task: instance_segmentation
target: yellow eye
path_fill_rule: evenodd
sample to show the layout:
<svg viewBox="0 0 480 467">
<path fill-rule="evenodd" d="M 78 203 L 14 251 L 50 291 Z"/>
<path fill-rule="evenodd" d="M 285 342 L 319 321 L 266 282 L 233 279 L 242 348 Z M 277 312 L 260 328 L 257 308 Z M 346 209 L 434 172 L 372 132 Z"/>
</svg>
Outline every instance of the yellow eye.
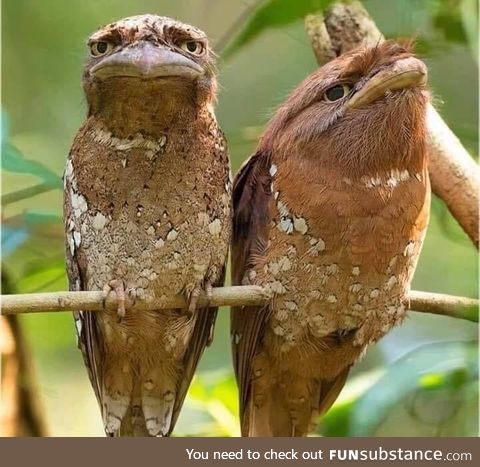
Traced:
<svg viewBox="0 0 480 467">
<path fill-rule="evenodd" d="M 98 41 L 91 44 L 90 45 L 90 52 L 93 57 L 98 57 L 104 55 L 108 53 L 112 50 L 113 46 L 111 43 L 104 41 Z"/>
<path fill-rule="evenodd" d="M 193 55 L 198 55 L 196 56 L 203 54 L 205 48 L 203 43 L 199 41 L 189 40 L 188 40 L 181 43 L 180 48 L 185 51 Z"/>
</svg>

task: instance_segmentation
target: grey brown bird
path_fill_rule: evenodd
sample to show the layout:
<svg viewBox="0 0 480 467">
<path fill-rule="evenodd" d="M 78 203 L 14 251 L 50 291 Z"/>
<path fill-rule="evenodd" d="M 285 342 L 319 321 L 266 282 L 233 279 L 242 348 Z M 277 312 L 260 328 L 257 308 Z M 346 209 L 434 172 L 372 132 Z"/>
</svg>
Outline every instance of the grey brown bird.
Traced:
<svg viewBox="0 0 480 467">
<path fill-rule="evenodd" d="M 90 56 L 84 70 L 83 81 L 89 115 L 75 137 L 66 165 L 64 209 L 68 274 L 71 290 L 104 290 L 104 296 L 115 290 L 119 303 L 117 312 L 79 312 L 75 316 L 79 343 L 101 411 L 106 432 L 109 436 L 166 436 L 172 432 L 200 356 L 212 338 L 216 309 L 195 309 L 201 290 L 210 295 L 212 287 L 223 283 L 231 226 L 231 188 L 226 142 L 212 110 L 216 95 L 215 61 L 205 33 L 196 28 L 165 17 L 143 15 L 124 19 L 100 28 L 88 41 Z M 171 297 L 183 293 L 188 300 L 188 309 L 177 310 L 137 311 L 128 307 L 136 300 Z"/>
<path fill-rule="evenodd" d="M 235 308 L 232 317 L 232 341 L 235 369 L 240 392 L 241 427 L 243 436 L 302 436 L 308 433 L 317 417 L 328 409 L 341 391 L 350 368 L 371 345 L 406 317 L 407 295 L 420 252 L 429 217 L 430 190 L 425 151 L 425 109 L 429 98 L 426 88 L 426 67 L 408 48 L 392 42 L 386 42 L 376 47 L 356 50 L 337 58 L 309 76 L 287 99 L 270 121 L 255 153 L 241 169 L 233 185 L 234 218 L 232 260 L 233 283 L 262 285 L 274 297 L 265 308 Z"/>
</svg>

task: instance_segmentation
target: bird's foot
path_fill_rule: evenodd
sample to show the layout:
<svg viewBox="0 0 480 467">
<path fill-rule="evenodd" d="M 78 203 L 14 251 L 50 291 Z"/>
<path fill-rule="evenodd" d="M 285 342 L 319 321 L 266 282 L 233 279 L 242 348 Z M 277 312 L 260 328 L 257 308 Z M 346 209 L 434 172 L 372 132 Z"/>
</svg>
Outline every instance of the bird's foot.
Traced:
<svg viewBox="0 0 480 467">
<path fill-rule="evenodd" d="M 115 293 L 117 300 L 117 315 L 120 322 L 125 316 L 127 309 L 134 305 L 135 299 L 134 289 L 127 292 L 123 280 L 115 279 L 105 284 L 102 291 L 103 299 L 103 303 L 105 307 L 106 300 L 111 292 Z"/>
<path fill-rule="evenodd" d="M 198 301 L 203 292 L 209 302 L 212 298 L 213 294 L 213 287 L 211 282 L 207 281 L 203 287 L 200 285 L 191 286 L 186 288 L 186 298 L 188 307 L 187 308 L 189 315 L 191 315 L 196 311 L 197 307 Z"/>
<path fill-rule="evenodd" d="M 205 286 L 205 293 L 207 298 L 209 302 L 212 300 L 213 294 L 213 287 L 211 283 L 209 282 L 207 282 Z"/>
<path fill-rule="evenodd" d="M 242 285 L 247 286 L 256 284 L 255 283 L 256 275 L 257 275 L 255 270 L 253 268 L 247 270 L 242 280 Z"/>
<path fill-rule="evenodd" d="M 195 286 L 189 290 L 188 291 L 188 287 L 186 292 L 187 308 L 188 313 L 190 316 L 196 311 L 198 300 L 201 294 L 202 290 L 200 286 Z"/>
</svg>

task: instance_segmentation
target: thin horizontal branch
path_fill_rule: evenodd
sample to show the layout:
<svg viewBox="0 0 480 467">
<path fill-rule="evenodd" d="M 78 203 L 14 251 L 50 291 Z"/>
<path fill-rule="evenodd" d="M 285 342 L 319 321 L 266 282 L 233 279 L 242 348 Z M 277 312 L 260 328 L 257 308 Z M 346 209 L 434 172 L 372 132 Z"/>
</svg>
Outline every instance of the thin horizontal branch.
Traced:
<svg viewBox="0 0 480 467">
<path fill-rule="evenodd" d="M 2 314 L 8 315 L 25 313 L 73 311 L 85 310 L 90 311 L 115 310 L 117 302 L 114 294 L 110 294 L 107 300 L 103 303 L 102 292 L 93 291 L 91 292 L 58 292 L 12 295 L 2 295 Z M 441 294 L 413 291 L 409 294 L 410 309 L 416 311 L 443 315 L 477 322 L 479 301 L 475 299 Z M 210 303 L 204 295 L 199 298 L 199 307 L 216 306 L 259 306 L 267 304 L 270 298 L 268 294 L 259 286 L 233 286 L 227 287 L 214 288 Z M 186 308 L 185 298 L 178 296 L 171 299 L 157 299 L 146 301 L 137 300 L 131 310 L 153 310 L 179 308 Z"/>
<path fill-rule="evenodd" d="M 478 322 L 479 310 L 479 300 L 471 298 L 442 294 L 433 293 L 418 291 L 411 291 L 409 295 L 410 305 L 410 310 L 459 318 L 475 322 Z"/>
<path fill-rule="evenodd" d="M 90 311 L 115 310 L 118 305 L 114 293 L 110 293 L 104 305 L 102 292 L 92 291 L 90 292 L 60 292 L 6 295 L 2 295 L 2 314 L 34 313 L 48 311 L 75 311 L 86 310 Z M 199 296 L 198 307 L 213 306 L 232 306 L 243 305 L 247 306 L 262 305 L 268 301 L 268 296 L 260 286 L 235 286 L 214 288 L 210 302 L 204 295 Z M 169 299 L 139 300 L 132 306 L 131 310 L 150 310 L 180 308 L 186 308 L 185 297 L 177 296 Z"/>
<path fill-rule="evenodd" d="M 480 168 L 434 108 L 430 104 L 427 116 L 427 126 L 428 130 L 427 147 L 429 159 L 429 172 L 433 192 L 445 202 L 452 215 L 459 223 L 478 249 L 479 243 L 479 219 L 478 210 L 479 202 Z M 337 2 L 322 15 L 310 15 L 305 18 L 305 27 L 317 61 L 320 66 L 338 56 L 361 45 L 374 45 L 385 39 L 368 13 L 359 1 Z"/>
</svg>

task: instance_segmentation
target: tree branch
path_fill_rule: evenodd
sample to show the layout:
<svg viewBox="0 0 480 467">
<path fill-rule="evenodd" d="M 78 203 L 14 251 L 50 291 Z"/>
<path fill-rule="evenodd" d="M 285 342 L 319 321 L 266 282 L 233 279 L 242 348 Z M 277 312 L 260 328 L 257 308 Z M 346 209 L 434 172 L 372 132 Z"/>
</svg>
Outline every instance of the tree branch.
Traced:
<svg viewBox="0 0 480 467">
<path fill-rule="evenodd" d="M 445 202 L 451 213 L 471 239 L 477 248 L 479 247 L 479 221 L 478 210 L 479 202 L 480 168 L 433 107 L 429 106 L 427 118 L 428 136 L 427 147 L 429 159 L 429 171 L 433 192 Z M 375 45 L 384 38 L 371 18 L 360 2 L 354 1 L 347 4 L 337 3 L 325 13 L 325 15 L 306 16 L 305 24 L 318 64 L 322 65 L 337 56 L 361 45 Z"/>
<path fill-rule="evenodd" d="M 410 310 L 415 311 L 441 315 L 464 319 L 478 323 L 479 305 L 479 301 L 476 299 L 454 296 L 445 294 L 441 294 L 418 291 L 411 291 L 409 295 L 410 305 Z"/>
<path fill-rule="evenodd" d="M 90 311 L 115 310 L 117 305 L 115 294 L 110 294 L 107 300 L 103 302 L 102 292 L 92 291 L 90 292 L 58 292 L 12 295 L 2 295 L 2 314 L 8 315 L 54 311 Z M 412 291 L 409 296 L 410 310 L 438 314 L 478 322 L 478 300 L 469 298 L 423 292 Z M 260 306 L 268 304 L 271 297 L 259 286 L 233 286 L 214 288 L 210 303 L 204 294 L 199 299 L 198 307 L 219 306 Z M 138 300 L 131 309 L 132 311 L 170 309 L 175 308 L 186 308 L 186 301 L 181 295 L 170 299 L 156 299 L 145 301 Z"/>
<path fill-rule="evenodd" d="M 38 395 L 38 387 L 31 350 L 18 316 L 0 316 L 0 353 L 1 365 L 0 384 L 2 391 L 0 399 L 0 437 L 43 436 L 48 436 L 44 411 Z M 1 282 L 2 290 L 7 293 L 13 293 L 15 289 L 9 276 L 2 267 L 1 276 Z"/>
<path fill-rule="evenodd" d="M 32 197 L 55 189 L 51 184 L 45 183 L 39 183 L 39 184 L 25 188 L 9 193 L 2 195 L 1 200 L 1 205 L 4 206 L 20 201 L 27 199 Z"/>
<path fill-rule="evenodd" d="M 77 311 L 81 310 L 98 311 L 106 309 L 115 310 L 117 306 L 115 294 L 110 294 L 104 305 L 101 291 L 90 291 L 88 292 L 60 292 L 7 295 L 2 295 L 2 314 L 34 313 L 48 311 Z M 261 305 L 267 303 L 269 297 L 260 286 L 233 286 L 229 287 L 214 288 L 210 306 L 232 306 L 243 305 L 248 306 Z M 187 308 L 185 297 L 177 296 L 169 299 L 156 298 L 148 301 L 137 300 L 131 310 L 150 310 L 180 308 Z M 198 302 L 198 307 L 204 307 L 209 305 L 206 295 L 200 295 Z"/>
</svg>

